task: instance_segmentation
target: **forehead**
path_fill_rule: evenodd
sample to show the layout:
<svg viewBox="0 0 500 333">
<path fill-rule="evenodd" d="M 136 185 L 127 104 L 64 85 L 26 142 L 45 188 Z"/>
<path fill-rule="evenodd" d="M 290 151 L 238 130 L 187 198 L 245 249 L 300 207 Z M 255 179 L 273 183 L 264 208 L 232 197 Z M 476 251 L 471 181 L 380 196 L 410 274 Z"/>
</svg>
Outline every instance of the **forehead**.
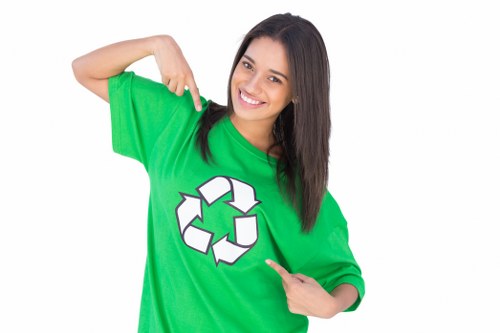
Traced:
<svg viewBox="0 0 500 333">
<path fill-rule="evenodd" d="M 248 56 L 254 61 L 256 66 L 264 67 L 262 69 L 270 69 L 282 72 L 287 75 L 288 71 L 288 59 L 286 50 L 282 43 L 267 37 L 261 37 L 253 40 L 249 45 L 245 53 Z"/>
</svg>

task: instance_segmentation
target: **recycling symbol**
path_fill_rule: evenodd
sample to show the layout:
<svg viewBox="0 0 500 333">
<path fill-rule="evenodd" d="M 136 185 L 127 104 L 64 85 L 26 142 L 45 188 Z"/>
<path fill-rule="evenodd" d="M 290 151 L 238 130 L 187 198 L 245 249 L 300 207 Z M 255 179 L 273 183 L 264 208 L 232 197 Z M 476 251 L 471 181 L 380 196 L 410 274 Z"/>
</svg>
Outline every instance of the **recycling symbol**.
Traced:
<svg viewBox="0 0 500 333">
<path fill-rule="evenodd" d="M 176 216 L 181 236 L 184 243 L 189 247 L 206 255 L 211 247 L 216 266 L 221 262 L 232 265 L 255 245 L 258 237 L 257 226 L 257 215 L 248 215 L 248 212 L 260 203 L 256 198 L 254 188 L 250 185 L 234 178 L 223 176 L 216 176 L 201 185 L 196 189 L 200 197 L 179 192 L 183 199 L 176 207 Z M 229 233 L 213 243 L 214 233 L 196 226 L 192 224 L 197 218 L 203 222 L 202 205 L 202 200 L 209 206 L 231 191 L 232 193 L 232 200 L 227 200 L 223 202 L 235 209 L 238 215 L 233 217 L 234 225 L 235 242 L 229 241 Z"/>
</svg>

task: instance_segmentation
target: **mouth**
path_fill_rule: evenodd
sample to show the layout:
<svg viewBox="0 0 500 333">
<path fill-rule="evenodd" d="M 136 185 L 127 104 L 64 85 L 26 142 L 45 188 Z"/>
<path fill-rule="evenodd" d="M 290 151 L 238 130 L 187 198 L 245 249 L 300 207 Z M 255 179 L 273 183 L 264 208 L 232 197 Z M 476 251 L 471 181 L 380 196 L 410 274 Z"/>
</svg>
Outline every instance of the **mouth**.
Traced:
<svg viewBox="0 0 500 333">
<path fill-rule="evenodd" d="M 250 97 L 244 92 L 240 90 L 239 91 L 239 97 L 240 101 L 244 102 L 244 104 L 252 106 L 259 106 L 265 104 L 265 102 L 260 101 Z"/>
</svg>

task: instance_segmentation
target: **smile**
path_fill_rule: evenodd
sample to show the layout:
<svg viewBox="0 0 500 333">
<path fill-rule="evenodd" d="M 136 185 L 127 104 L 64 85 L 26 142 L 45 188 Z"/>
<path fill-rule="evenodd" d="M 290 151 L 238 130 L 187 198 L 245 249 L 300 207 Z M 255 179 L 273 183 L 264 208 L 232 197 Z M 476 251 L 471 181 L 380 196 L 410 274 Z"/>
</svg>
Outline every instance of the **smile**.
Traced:
<svg viewBox="0 0 500 333">
<path fill-rule="evenodd" d="M 256 105 L 264 104 L 264 102 L 258 101 L 251 98 L 246 95 L 241 91 L 240 92 L 240 98 L 245 102 L 249 104 Z"/>
</svg>

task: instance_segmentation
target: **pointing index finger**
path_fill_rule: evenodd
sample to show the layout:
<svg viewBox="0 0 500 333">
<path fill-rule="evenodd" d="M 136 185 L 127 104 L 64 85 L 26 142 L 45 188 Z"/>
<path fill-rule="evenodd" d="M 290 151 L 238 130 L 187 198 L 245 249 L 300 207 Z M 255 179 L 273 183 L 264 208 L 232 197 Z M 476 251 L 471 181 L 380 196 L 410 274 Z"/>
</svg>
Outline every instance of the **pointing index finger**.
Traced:
<svg viewBox="0 0 500 333">
<path fill-rule="evenodd" d="M 198 112 L 202 110 L 202 107 L 200 98 L 199 91 L 195 82 L 194 79 L 192 79 L 187 82 L 188 83 L 187 85 L 190 91 L 195 107 L 195 108 Z"/>
<path fill-rule="evenodd" d="M 277 272 L 281 277 L 284 281 L 288 281 L 291 277 L 291 275 L 287 270 L 277 263 L 272 260 L 268 259 L 265 262 Z"/>
</svg>

